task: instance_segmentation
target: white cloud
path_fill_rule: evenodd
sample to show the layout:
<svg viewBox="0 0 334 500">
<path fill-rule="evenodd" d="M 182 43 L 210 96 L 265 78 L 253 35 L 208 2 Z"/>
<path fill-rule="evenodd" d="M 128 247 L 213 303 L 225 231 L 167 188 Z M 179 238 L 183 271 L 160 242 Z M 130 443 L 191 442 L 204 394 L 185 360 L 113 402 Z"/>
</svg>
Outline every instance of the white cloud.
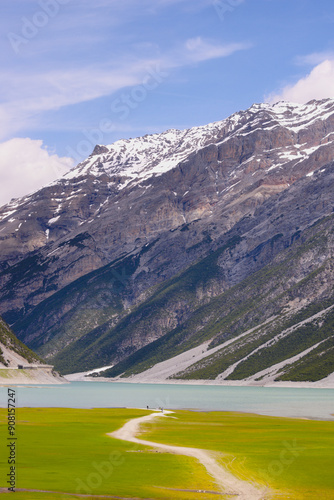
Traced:
<svg viewBox="0 0 334 500">
<path fill-rule="evenodd" d="M 42 140 L 34 140 L 27 138 L 15 138 L 0 144 L 0 176 L 1 180 L 0 189 L 0 206 L 9 202 L 11 198 L 21 197 L 34 191 L 48 184 L 62 175 L 70 169 L 73 165 L 73 159 L 65 157 L 59 157 L 55 154 L 51 154 L 44 148 Z"/>
<path fill-rule="evenodd" d="M 294 84 L 286 86 L 277 94 L 274 93 L 266 97 L 266 100 L 272 103 L 282 100 L 300 103 L 305 103 L 313 99 L 320 99 L 334 97 L 334 59 L 330 60 L 328 59 L 315 66 L 309 74 Z"/>
</svg>

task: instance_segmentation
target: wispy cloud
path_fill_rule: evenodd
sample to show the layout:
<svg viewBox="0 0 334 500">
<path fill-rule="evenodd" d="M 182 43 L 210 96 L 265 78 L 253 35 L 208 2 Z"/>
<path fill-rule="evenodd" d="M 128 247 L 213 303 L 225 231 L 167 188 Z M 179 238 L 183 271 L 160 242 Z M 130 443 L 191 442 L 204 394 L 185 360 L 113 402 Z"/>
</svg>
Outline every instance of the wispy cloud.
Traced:
<svg viewBox="0 0 334 500">
<path fill-rule="evenodd" d="M 145 74 L 146 67 L 151 61 L 144 61 L 140 63 L 135 63 L 131 66 L 126 65 L 118 68 L 89 66 L 81 69 L 65 70 L 57 70 L 30 74 L 10 73 L 3 75 L 0 87 L 5 103 L 0 106 L 1 125 L 0 130 L 0 139 L 3 139 L 27 126 L 33 126 L 39 119 L 44 112 L 52 111 L 67 106 L 89 101 L 111 94 L 124 87 L 135 85 L 140 82 L 141 77 Z"/>
<path fill-rule="evenodd" d="M 124 88 L 140 84 L 147 75 L 150 68 L 161 68 L 161 70 L 171 70 L 192 64 L 229 56 L 238 51 L 250 48 L 248 43 L 233 43 L 223 44 L 197 37 L 187 40 L 173 49 L 165 52 L 154 58 L 123 55 L 108 63 L 97 63 L 78 68 L 68 69 L 63 68 L 46 71 L 21 72 L 20 70 L 4 72 L 0 83 L 0 89 L 4 102 L 0 107 L 1 124 L 0 129 L 0 140 L 4 140 L 23 129 L 29 124 L 30 128 L 37 124 L 43 113 L 80 103 L 111 95 Z"/>
</svg>

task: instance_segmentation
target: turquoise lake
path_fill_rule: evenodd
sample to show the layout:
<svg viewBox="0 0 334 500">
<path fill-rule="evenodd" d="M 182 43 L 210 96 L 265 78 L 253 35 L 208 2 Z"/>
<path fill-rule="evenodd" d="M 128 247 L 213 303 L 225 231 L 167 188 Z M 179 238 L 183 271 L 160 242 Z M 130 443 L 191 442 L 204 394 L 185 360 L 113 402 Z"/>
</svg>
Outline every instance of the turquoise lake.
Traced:
<svg viewBox="0 0 334 500">
<path fill-rule="evenodd" d="M 334 389 L 324 389 L 249 387 L 214 386 L 170 384 L 146 384 L 91 382 L 74 382 L 64 385 L 34 386 L 15 386 L 17 407 L 68 407 L 72 408 L 119 407 L 159 408 L 182 409 L 231 411 L 246 412 L 276 416 L 334 420 Z M 7 387 L 0 387 L 0 407 L 7 407 Z"/>
</svg>

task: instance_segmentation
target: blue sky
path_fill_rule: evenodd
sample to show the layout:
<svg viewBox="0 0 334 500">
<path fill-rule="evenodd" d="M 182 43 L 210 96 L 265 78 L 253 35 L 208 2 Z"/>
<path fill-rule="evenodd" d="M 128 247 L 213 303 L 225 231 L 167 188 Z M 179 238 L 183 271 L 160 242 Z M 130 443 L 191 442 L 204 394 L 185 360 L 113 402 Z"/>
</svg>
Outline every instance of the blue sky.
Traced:
<svg viewBox="0 0 334 500">
<path fill-rule="evenodd" d="M 96 143 L 109 144 L 120 138 L 134 137 L 173 128 L 186 128 L 223 119 L 236 111 L 247 108 L 255 102 L 272 101 L 281 99 L 304 102 L 313 98 L 334 97 L 334 7 L 331 0 L 132 0 L 2 0 L 0 8 L 0 21 L 2 36 L 0 40 L 1 75 L 0 130 L 0 204 L 27 193 L 49 182 L 90 154 Z"/>
</svg>

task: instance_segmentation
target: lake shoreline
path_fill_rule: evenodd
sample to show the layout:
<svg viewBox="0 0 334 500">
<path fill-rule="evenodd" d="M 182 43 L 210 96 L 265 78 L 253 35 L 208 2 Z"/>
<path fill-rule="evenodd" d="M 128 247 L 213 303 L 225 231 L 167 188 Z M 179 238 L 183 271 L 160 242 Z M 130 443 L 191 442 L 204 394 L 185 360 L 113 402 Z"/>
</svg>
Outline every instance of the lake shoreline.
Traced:
<svg viewBox="0 0 334 500">
<path fill-rule="evenodd" d="M 95 383 L 82 381 L 56 385 L 18 385 L 15 390 L 18 400 L 18 407 L 117 408 L 142 408 L 189 409 L 208 411 L 218 411 L 241 412 L 275 416 L 298 418 L 325 419 L 333 420 L 334 406 L 334 390 L 326 387 L 319 391 L 314 388 L 274 387 L 259 387 L 185 384 L 153 384 L 118 382 L 99 382 L 95 380 Z M 7 388 L 0 386 L 0 399 L 4 404 L 7 400 Z"/>
<path fill-rule="evenodd" d="M 154 380 L 150 379 L 124 378 L 117 377 L 117 378 L 96 377 L 86 376 L 85 373 L 76 373 L 78 374 L 65 375 L 64 378 L 70 382 L 96 382 L 119 383 L 144 384 L 164 385 L 207 386 L 238 387 L 264 387 L 273 388 L 277 387 L 286 388 L 295 388 L 334 389 L 334 373 L 325 379 L 315 382 L 303 382 L 281 381 L 274 382 L 272 381 L 265 383 L 250 381 L 238 381 L 216 380 L 168 380 L 158 379 Z"/>
</svg>

